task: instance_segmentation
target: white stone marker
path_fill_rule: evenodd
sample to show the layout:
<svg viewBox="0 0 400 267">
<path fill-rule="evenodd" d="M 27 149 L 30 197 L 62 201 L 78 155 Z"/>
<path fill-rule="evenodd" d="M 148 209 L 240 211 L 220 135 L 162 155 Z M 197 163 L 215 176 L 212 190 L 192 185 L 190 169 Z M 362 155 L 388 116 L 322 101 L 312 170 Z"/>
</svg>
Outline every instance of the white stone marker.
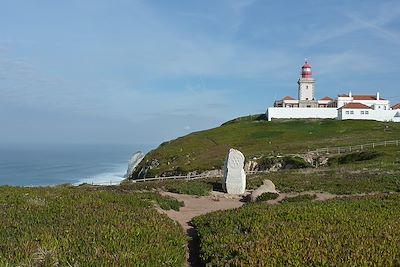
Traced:
<svg viewBox="0 0 400 267">
<path fill-rule="evenodd" d="M 224 167 L 224 175 L 222 183 L 224 191 L 230 194 L 244 194 L 246 187 L 246 175 L 244 169 L 244 155 L 240 151 L 231 148 L 225 160 Z"/>
</svg>

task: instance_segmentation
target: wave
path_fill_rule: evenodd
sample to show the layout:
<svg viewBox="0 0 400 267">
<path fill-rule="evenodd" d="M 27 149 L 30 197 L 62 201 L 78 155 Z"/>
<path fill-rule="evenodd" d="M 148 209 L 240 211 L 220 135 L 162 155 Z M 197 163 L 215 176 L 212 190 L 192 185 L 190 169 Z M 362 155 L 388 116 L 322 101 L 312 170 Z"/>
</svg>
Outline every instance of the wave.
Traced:
<svg viewBox="0 0 400 267">
<path fill-rule="evenodd" d="M 119 168 L 109 172 L 105 172 L 94 175 L 93 176 L 81 179 L 73 185 L 79 185 L 84 183 L 88 184 L 97 185 L 118 185 L 125 179 L 124 176 L 126 172 L 126 165 L 124 165 Z"/>
</svg>

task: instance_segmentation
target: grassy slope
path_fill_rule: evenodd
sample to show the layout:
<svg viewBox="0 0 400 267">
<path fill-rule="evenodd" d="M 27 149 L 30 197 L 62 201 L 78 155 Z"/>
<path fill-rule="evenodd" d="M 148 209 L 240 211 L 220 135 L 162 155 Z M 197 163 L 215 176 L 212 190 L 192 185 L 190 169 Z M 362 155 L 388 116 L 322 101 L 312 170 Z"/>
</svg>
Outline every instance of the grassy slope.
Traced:
<svg viewBox="0 0 400 267">
<path fill-rule="evenodd" d="M 0 266 L 184 266 L 186 249 L 186 238 L 180 226 L 165 216 L 160 214 L 152 207 L 155 202 L 164 207 L 176 206 L 176 200 L 163 199 L 159 195 L 152 193 L 137 193 L 120 191 L 100 190 L 82 187 L 28 188 L 0 187 Z"/>
<path fill-rule="evenodd" d="M 213 129 L 193 133 L 164 144 L 147 154 L 140 167 L 156 158 L 160 162 L 160 166 L 149 174 L 148 177 L 168 171 L 173 171 L 179 169 L 183 171 L 218 169 L 223 165 L 224 158 L 229 148 L 233 147 L 242 151 L 248 159 L 261 156 L 276 154 L 295 153 L 317 148 L 368 143 L 367 142 L 400 139 L 400 123 L 365 121 L 305 120 L 271 121 L 255 119 L 259 116 L 253 116 L 235 120 Z"/>
</svg>

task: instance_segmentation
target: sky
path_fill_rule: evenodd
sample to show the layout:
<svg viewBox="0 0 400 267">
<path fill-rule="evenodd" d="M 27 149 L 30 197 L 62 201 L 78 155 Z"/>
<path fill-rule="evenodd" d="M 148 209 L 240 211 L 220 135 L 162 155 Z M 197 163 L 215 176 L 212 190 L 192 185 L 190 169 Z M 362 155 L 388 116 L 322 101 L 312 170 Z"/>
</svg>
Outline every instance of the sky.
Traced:
<svg viewBox="0 0 400 267">
<path fill-rule="evenodd" d="M 235 117 L 261 113 L 276 100 L 288 95 L 297 98 L 297 82 L 305 57 L 312 66 L 317 97 L 332 96 L 350 91 L 354 94 L 374 94 L 378 91 L 393 104 L 400 102 L 400 1 L 338 0 L 315 1 L 223 0 L 167 0 L 109 0 L 0 0 L 0 143 L 13 144 L 43 143 L 110 144 L 157 144 L 192 132 L 215 127 Z"/>
</svg>

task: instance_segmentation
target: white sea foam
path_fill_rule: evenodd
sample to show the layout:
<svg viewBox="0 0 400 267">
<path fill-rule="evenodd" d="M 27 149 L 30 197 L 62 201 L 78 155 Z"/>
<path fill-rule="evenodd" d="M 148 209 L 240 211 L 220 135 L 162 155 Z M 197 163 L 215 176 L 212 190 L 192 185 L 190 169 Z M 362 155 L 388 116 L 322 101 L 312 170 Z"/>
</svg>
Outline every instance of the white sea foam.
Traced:
<svg viewBox="0 0 400 267">
<path fill-rule="evenodd" d="M 97 174 L 90 177 L 84 178 L 75 183 L 75 185 L 78 185 L 84 183 L 96 185 L 117 185 L 121 183 L 125 178 L 124 177 L 126 167 L 125 165 L 119 167 L 112 171 Z"/>
</svg>

